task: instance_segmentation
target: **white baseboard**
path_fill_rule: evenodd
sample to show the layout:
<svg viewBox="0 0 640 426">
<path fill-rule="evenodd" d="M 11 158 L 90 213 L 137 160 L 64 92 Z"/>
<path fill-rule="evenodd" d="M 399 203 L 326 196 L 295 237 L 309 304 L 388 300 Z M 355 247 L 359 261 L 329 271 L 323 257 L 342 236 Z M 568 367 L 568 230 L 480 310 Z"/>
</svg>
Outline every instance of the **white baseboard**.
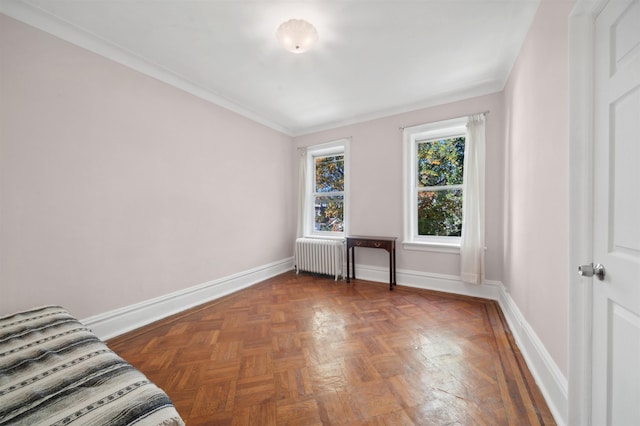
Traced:
<svg viewBox="0 0 640 426">
<path fill-rule="evenodd" d="M 568 424 L 568 382 L 532 328 L 528 323 L 506 289 L 502 286 L 499 303 L 518 346 L 550 409 L 557 424 L 563 426 Z"/>
<path fill-rule="evenodd" d="M 482 285 L 475 285 L 462 282 L 459 276 L 436 274 L 416 271 L 398 270 L 396 276 L 398 284 L 410 287 L 425 289 L 489 299 L 497 301 L 508 323 L 516 342 L 558 425 L 562 426 L 567 424 L 568 418 L 568 382 L 534 331 L 528 323 L 506 289 L 502 282 L 488 280 Z M 356 277 L 366 280 L 389 283 L 389 269 L 367 265 L 356 265 Z"/>
<path fill-rule="evenodd" d="M 192 287 L 135 304 L 84 319 L 81 322 L 91 329 L 101 339 L 106 340 L 193 307 L 235 292 L 277 275 L 293 269 L 293 258 L 289 258 L 278 261 Z"/>
<path fill-rule="evenodd" d="M 432 290 L 483 298 L 498 300 L 499 290 L 500 283 L 492 281 L 487 282 L 481 286 L 466 283 L 462 282 L 459 276 L 420 272 L 419 271 L 397 270 L 396 277 L 398 284 L 404 285 L 410 287 Z M 356 278 L 378 282 L 389 282 L 389 269 L 386 267 L 381 267 L 356 264 Z"/>
</svg>

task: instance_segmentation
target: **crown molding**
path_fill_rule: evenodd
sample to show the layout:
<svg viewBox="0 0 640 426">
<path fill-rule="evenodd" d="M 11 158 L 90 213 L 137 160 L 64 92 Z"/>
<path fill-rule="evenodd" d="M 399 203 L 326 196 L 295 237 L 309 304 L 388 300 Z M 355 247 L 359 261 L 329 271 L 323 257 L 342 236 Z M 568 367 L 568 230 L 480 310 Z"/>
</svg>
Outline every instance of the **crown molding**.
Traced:
<svg viewBox="0 0 640 426">
<path fill-rule="evenodd" d="M 1 0 L 0 5 L 0 12 L 10 17 L 79 47 L 87 50 L 186 92 L 192 95 L 217 105 L 279 132 L 292 136 L 291 130 L 281 125 L 239 105 L 234 102 L 196 84 L 179 75 L 157 65 L 115 44 L 109 42 L 99 37 L 36 7 L 17 0 Z"/>
<path fill-rule="evenodd" d="M 8 16 L 67 42 L 113 61 L 218 106 L 233 112 L 250 120 L 291 137 L 296 137 L 367 122 L 471 98 L 497 93 L 504 89 L 506 77 L 482 81 L 473 87 L 450 87 L 433 94 L 423 101 L 380 110 L 318 125 L 285 126 L 259 113 L 246 108 L 216 92 L 196 84 L 190 80 L 120 46 L 100 37 L 37 7 L 19 0 L 0 0 L 0 12 Z"/>
<path fill-rule="evenodd" d="M 419 103 L 414 103 L 395 108 L 387 109 L 339 121 L 332 122 L 317 126 L 291 129 L 291 136 L 298 137 L 333 129 L 349 126 L 412 112 L 482 96 L 489 95 L 500 92 L 504 89 L 505 81 L 493 80 L 469 89 L 453 90 L 436 94 L 424 101 Z"/>
</svg>

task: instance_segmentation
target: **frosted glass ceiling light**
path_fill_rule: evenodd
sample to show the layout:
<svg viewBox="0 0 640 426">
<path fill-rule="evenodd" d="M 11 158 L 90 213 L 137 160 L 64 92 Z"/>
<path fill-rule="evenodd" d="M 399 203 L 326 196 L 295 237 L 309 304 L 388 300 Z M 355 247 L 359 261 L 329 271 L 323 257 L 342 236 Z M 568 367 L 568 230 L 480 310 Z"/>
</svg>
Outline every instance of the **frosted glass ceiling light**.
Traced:
<svg viewBox="0 0 640 426">
<path fill-rule="evenodd" d="M 281 24 L 278 28 L 275 36 L 285 49 L 294 53 L 303 53 L 312 47 L 318 39 L 318 34 L 316 29 L 313 25 L 306 21 L 297 19 L 291 19 Z"/>
</svg>

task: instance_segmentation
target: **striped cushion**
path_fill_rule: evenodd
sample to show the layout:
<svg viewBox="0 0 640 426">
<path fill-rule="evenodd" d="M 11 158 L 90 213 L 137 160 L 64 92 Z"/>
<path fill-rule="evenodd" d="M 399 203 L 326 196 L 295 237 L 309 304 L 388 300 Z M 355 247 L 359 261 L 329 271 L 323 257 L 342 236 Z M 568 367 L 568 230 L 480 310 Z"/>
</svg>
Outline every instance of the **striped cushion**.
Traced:
<svg viewBox="0 0 640 426">
<path fill-rule="evenodd" d="M 0 425 L 184 425 L 168 396 L 141 373 L 109 349 L 100 339 L 62 308 L 57 306 L 48 306 L 0 318 Z"/>
</svg>

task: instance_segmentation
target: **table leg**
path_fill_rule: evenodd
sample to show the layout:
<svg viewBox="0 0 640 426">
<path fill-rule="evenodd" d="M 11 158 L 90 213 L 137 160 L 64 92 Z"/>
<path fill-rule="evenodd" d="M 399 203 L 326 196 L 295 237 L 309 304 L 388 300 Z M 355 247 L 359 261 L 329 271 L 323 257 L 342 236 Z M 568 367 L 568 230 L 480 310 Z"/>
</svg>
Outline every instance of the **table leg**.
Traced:
<svg viewBox="0 0 640 426">
<path fill-rule="evenodd" d="M 392 250 L 389 250 L 389 263 L 390 283 L 390 288 L 389 286 L 390 291 L 393 290 L 393 261 Z"/>
<path fill-rule="evenodd" d="M 356 279 L 355 268 L 355 246 L 352 246 L 352 276 L 354 280 Z"/>
<path fill-rule="evenodd" d="M 394 286 L 397 285 L 396 272 L 396 250 L 394 246 L 393 251 L 393 282 Z"/>
<path fill-rule="evenodd" d="M 350 250 L 347 246 L 347 251 L 346 253 L 347 257 L 346 266 L 346 282 L 349 283 L 350 281 L 350 255 L 349 250 Z"/>
</svg>

